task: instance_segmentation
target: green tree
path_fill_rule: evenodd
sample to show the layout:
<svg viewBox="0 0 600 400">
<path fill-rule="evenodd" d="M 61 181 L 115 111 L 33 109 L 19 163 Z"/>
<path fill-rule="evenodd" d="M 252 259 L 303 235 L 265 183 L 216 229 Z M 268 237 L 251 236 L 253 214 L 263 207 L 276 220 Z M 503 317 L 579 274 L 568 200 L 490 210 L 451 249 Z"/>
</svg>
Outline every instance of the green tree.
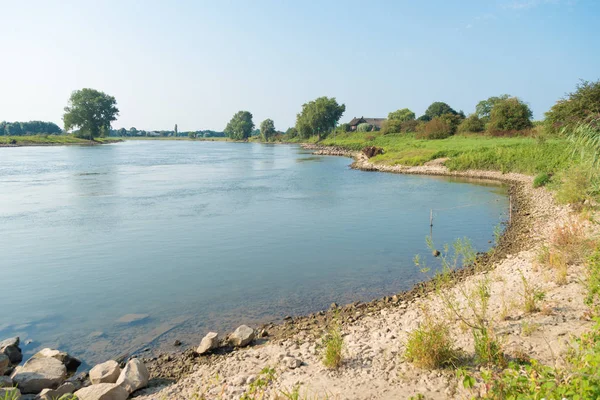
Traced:
<svg viewBox="0 0 600 400">
<path fill-rule="evenodd" d="M 196 138 L 196 133 L 193 131 L 189 131 L 188 134 L 188 138 L 192 139 Z"/>
<path fill-rule="evenodd" d="M 528 105 L 517 98 L 513 97 L 496 103 L 492 109 L 490 115 L 490 121 L 487 128 L 491 131 L 517 131 L 531 128 L 533 125 L 531 121 L 532 116 L 532 112 Z"/>
<path fill-rule="evenodd" d="M 577 86 L 575 91 L 568 94 L 554 105 L 549 111 L 545 113 L 546 119 L 546 127 L 552 132 L 557 131 L 563 127 L 574 127 L 580 123 L 589 121 L 591 119 L 597 119 L 600 115 L 600 80 L 592 82 L 581 80 Z"/>
<path fill-rule="evenodd" d="M 400 109 L 396 111 L 390 112 L 388 115 L 388 120 L 396 120 L 402 122 L 410 121 L 415 119 L 415 113 L 410 110 L 411 109 L 405 108 L 404 109 Z"/>
<path fill-rule="evenodd" d="M 137 136 L 138 132 L 138 131 L 135 127 L 131 127 L 129 130 L 129 135 L 132 136 Z"/>
<path fill-rule="evenodd" d="M 455 115 L 459 114 L 446 103 L 442 102 L 434 102 L 429 106 L 425 112 L 425 116 L 427 116 L 430 120 L 436 117 L 439 117 L 445 114 L 451 114 Z"/>
<path fill-rule="evenodd" d="M 124 128 L 122 128 L 117 131 L 119 136 L 123 137 L 127 135 L 127 130 Z"/>
<path fill-rule="evenodd" d="M 471 133 L 471 132 L 475 133 L 484 131 L 485 125 L 481 119 L 480 119 L 476 113 L 470 115 L 460 123 L 458 127 L 458 131 L 462 133 Z"/>
<path fill-rule="evenodd" d="M 286 130 L 285 135 L 286 136 L 289 138 L 294 138 L 298 136 L 298 132 L 296 128 L 295 127 L 291 127 Z"/>
<path fill-rule="evenodd" d="M 345 111 L 345 104 L 338 105 L 336 98 L 320 97 L 302 105 L 302 112 L 297 114 L 296 127 L 299 134 L 302 138 L 307 138 L 311 136 L 317 135 L 319 140 L 334 128 Z"/>
<path fill-rule="evenodd" d="M 66 131 L 75 128 L 79 128 L 79 135 L 92 140 L 103 133 L 107 133 L 110 129 L 111 122 L 115 120 L 119 111 L 116 106 L 116 102 L 115 98 L 104 93 L 90 88 L 84 88 L 73 92 L 70 98 L 68 106 L 64 108 L 65 113 L 63 119 Z"/>
<path fill-rule="evenodd" d="M 506 100 L 512 96 L 506 94 L 502 94 L 504 95 L 490 97 L 486 100 L 482 100 L 476 105 L 476 109 L 475 113 L 479 119 L 480 119 L 485 123 L 489 122 L 490 115 L 491 111 L 495 104 L 501 101 Z"/>
<path fill-rule="evenodd" d="M 235 114 L 227 125 L 224 131 L 227 137 L 236 140 L 244 140 L 248 138 L 251 134 L 254 127 L 254 124 L 252 120 L 252 114 L 247 111 L 240 111 Z"/>
<path fill-rule="evenodd" d="M 177 137 L 178 135 L 178 126 L 179 125 L 175 124 L 174 129 L 174 137 Z M 189 134 L 188 135 L 189 137 Z"/>
<path fill-rule="evenodd" d="M 261 123 L 260 128 L 260 132 L 263 140 L 267 142 L 275 135 L 276 131 L 275 129 L 273 120 L 269 119 L 266 119 Z"/>
</svg>

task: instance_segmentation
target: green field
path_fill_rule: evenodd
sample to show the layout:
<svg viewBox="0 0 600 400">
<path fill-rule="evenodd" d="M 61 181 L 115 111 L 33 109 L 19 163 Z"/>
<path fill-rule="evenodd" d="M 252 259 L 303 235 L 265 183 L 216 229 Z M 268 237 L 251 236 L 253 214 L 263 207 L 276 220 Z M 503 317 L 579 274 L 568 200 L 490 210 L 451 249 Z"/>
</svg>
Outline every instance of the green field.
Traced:
<svg viewBox="0 0 600 400">
<path fill-rule="evenodd" d="M 93 142 L 89 140 L 75 137 L 71 135 L 29 135 L 25 136 L 0 136 L 0 146 L 13 145 L 17 146 L 54 145 L 90 145 L 118 141 L 118 138 L 98 138 Z"/>
<path fill-rule="evenodd" d="M 322 145 L 337 146 L 353 150 L 360 150 L 366 146 L 376 146 L 384 149 L 384 154 L 374 157 L 372 162 L 393 165 L 405 165 L 410 166 L 421 165 L 434 159 L 448 157 L 447 166 L 452 170 L 480 169 L 535 174 L 544 172 L 551 173 L 559 171 L 569 165 L 572 158 L 566 140 L 562 139 L 539 140 L 534 138 L 522 137 L 494 137 L 483 135 L 456 135 L 446 139 L 436 140 L 427 140 L 417 139 L 411 134 L 395 134 L 383 135 L 378 132 L 363 133 L 353 132 L 344 134 L 333 135 L 320 142 Z"/>
</svg>

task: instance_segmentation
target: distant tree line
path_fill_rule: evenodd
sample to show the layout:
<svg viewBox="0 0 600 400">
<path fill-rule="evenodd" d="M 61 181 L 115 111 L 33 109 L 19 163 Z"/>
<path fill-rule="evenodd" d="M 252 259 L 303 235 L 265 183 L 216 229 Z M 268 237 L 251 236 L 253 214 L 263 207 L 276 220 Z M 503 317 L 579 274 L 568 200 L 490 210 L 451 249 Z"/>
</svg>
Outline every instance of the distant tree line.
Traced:
<svg viewBox="0 0 600 400">
<path fill-rule="evenodd" d="M 52 122 L 37 121 L 19 122 L 10 122 L 2 121 L 0 124 L 0 135 L 15 136 L 50 134 L 57 135 L 63 132 L 59 126 Z"/>
<path fill-rule="evenodd" d="M 132 126 L 130 129 L 123 128 L 117 129 L 111 129 L 109 136 L 114 137 L 179 137 L 198 138 L 221 137 L 225 137 L 225 133 L 217 131 L 209 130 L 186 131 L 164 130 L 139 130 Z"/>
</svg>

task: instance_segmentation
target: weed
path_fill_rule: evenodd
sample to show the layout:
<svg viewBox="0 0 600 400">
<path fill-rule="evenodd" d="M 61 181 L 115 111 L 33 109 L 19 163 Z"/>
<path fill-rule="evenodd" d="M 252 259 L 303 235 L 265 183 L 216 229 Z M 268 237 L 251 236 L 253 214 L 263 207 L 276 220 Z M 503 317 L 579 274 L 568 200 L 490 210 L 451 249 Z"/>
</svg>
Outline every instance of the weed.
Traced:
<svg viewBox="0 0 600 400">
<path fill-rule="evenodd" d="M 434 320 L 426 310 L 424 322 L 416 329 L 409 334 L 405 354 L 405 358 L 416 366 L 421 368 L 432 369 L 438 368 L 454 364 L 457 359 L 458 352 L 454 347 L 448 324 L 441 320 Z"/>
<path fill-rule="evenodd" d="M 343 339 L 340 326 L 336 322 L 333 325 L 325 335 L 322 342 L 323 350 L 322 359 L 324 364 L 327 368 L 334 369 L 339 368 L 342 364 L 343 359 L 342 355 L 343 347 Z"/>
<path fill-rule="evenodd" d="M 531 284 L 526 278 L 521 271 L 521 277 L 523 288 L 521 293 L 522 301 L 522 306 L 523 310 L 527 313 L 531 313 L 536 312 L 540 310 L 538 303 L 545 298 L 545 293 L 536 286 Z"/>
<path fill-rule="evenodd" d="M 524 320 L 521 324 L 521 334 L 526 337 L 531 336 L 540 326 L 539 324 L 525 321 Z"/>
<path fill-rule="evenodd" d="M 268 387 L 275 378 L 275 369 L 268 367 L 264 367 L 260 372 L 256 380 L 250 384 L 248 389 L 240 398 L 240 400 L 255 400 L 263 398 Z"/>
<path fill-rule="evenodd" d="M 2 388 L 5 390 L 4 394 L 0 399 L 1 400 L 19 400 L 21 397 L 20 392 L 16 387 L 14 388 Z"/>
<path fill-rule="evenodd" d="M 600 294 L 600 246 L 599 244 L 594 252 L 589 258 L 587 265 L 587 294 L 585 300 L 585 304 L 591 307 L 597 305 Z"/>
<path fill-rule="evenodd" d="M 536 188 L 544 186 L 550 182 L 551 180 L 551 175 L 547 173 L 539 173 L 535 178 L 533 182 L 533 187 Z"/>
</svg>

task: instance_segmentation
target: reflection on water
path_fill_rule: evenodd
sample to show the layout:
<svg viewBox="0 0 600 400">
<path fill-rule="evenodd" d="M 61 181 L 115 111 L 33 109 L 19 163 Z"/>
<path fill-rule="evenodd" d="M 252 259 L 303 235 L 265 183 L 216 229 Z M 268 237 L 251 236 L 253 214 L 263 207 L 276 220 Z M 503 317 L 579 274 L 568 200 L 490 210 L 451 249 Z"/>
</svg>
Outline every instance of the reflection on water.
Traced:
<svg viewBox="0 0 600 400">
<path fill-rule="evenodd" d="M 429 234 L 430 209 L 445 209 L 434 216 L 436 243 L 450 242 L 459 237 L 470 237 L 479 252 L 489 248 L 495 226 L 504 219 L 507 202 L 505 188 L 488 182 L 465 183 L 463 179 L 367 173 L 348 169 L 349 158 L 314 156 L 291 145 L 269 145 L 209 142 L 134 141 L 112 145 L 90 147 L 0 148 L 0 270 L 4 286 L 0 300 L 0 337 L 15 335 L 32 342 L 23 348 L 28 355 L 42 347 L 58 347 L 93 363 L 130 351 L 178 339 L 193 345 L 209 330 L 227 331 L 242 323 L 254 324 L 326 308 L 330 304 L 369 300 L 407 288 L 423 278 L 411 260 L 416 253 L 429 254 L 424 238 Z M 149 318 L 131 324 L 116 322 L 124 314 L 149 314 Z"/>
</svg>

